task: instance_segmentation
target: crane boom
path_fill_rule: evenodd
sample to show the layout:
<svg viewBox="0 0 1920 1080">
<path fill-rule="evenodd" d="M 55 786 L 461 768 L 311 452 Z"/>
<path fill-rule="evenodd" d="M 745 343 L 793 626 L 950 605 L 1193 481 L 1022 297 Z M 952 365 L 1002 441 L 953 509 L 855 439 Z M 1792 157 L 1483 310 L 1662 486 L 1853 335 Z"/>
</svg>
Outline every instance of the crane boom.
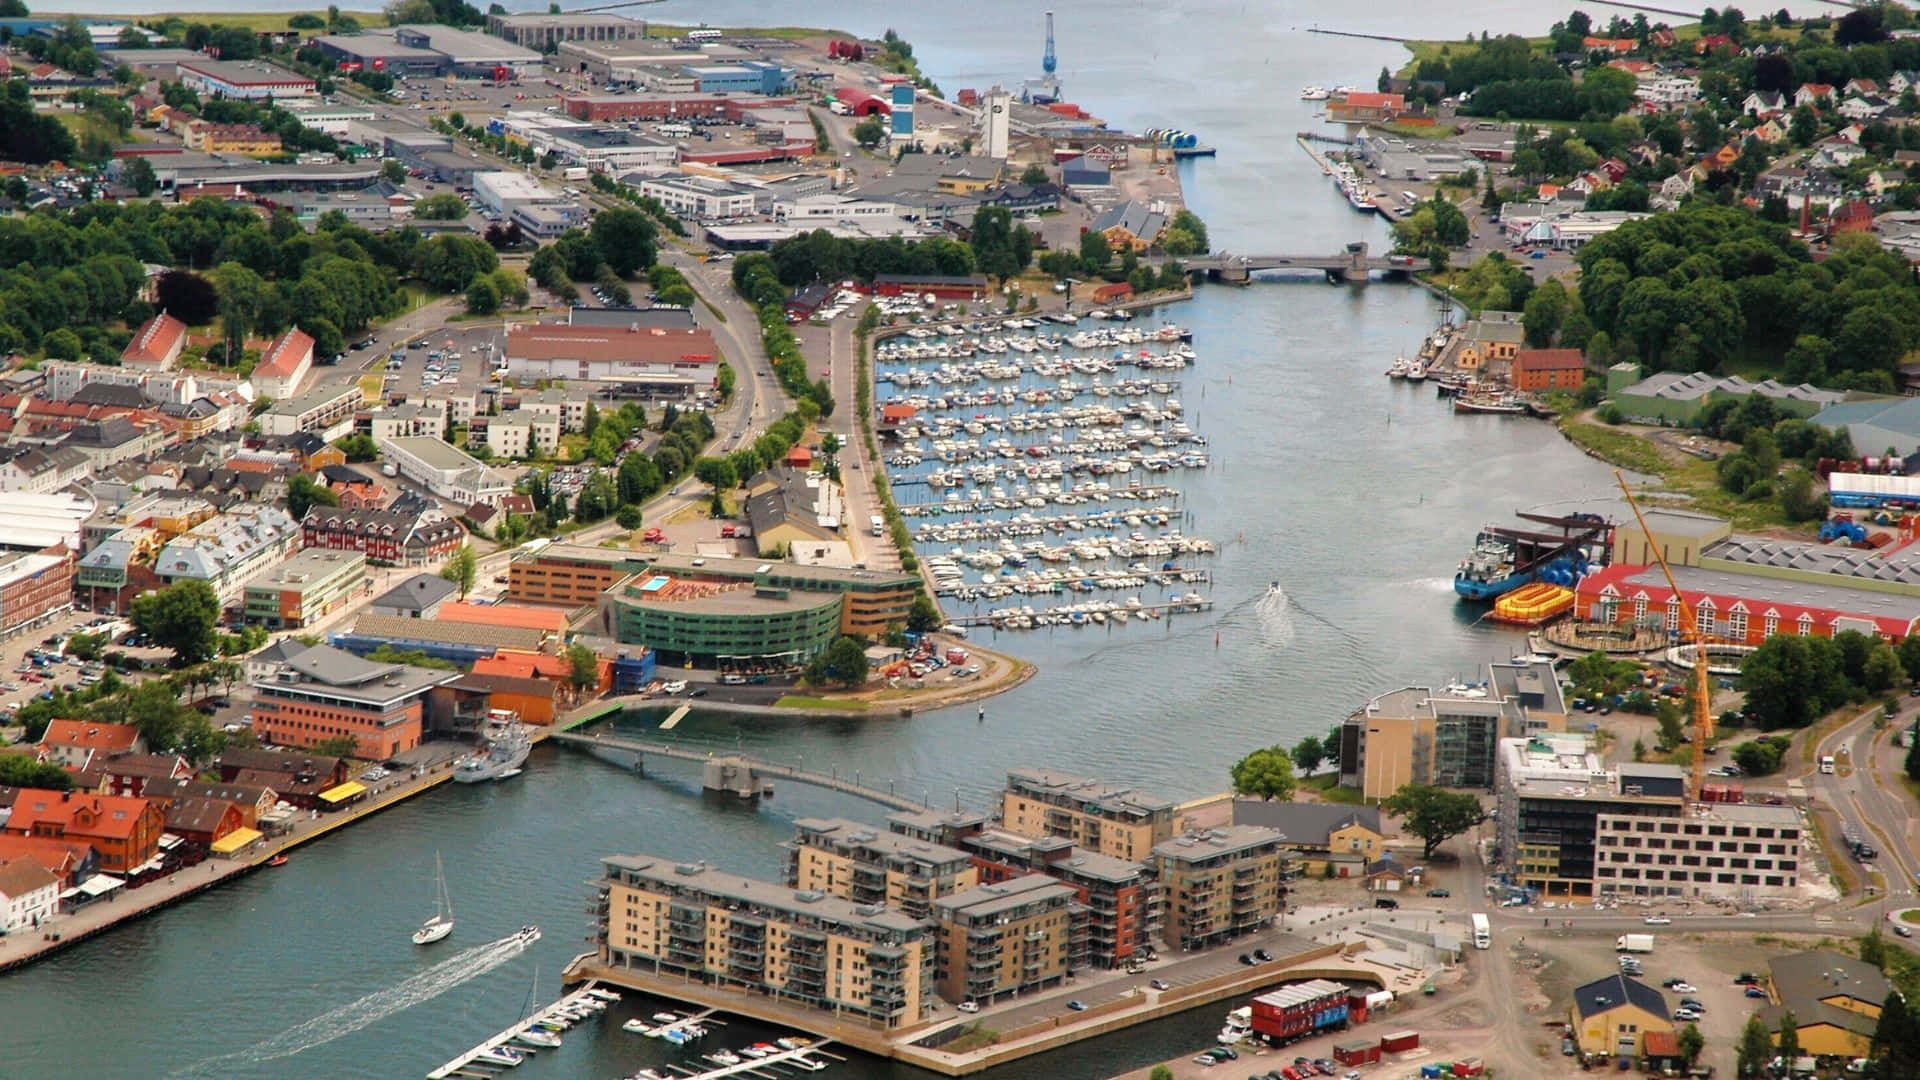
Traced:
<svg viewBox="0 0 1920 1080">
<path fill-rule="evenodd" d="M 1703 799 L 1706 746 L 1713 733 L 1709 699 L 1708 638 L 1692 605 L 1685 599 L 1659 546 L 1653 542 L 1653 535 L 1621 471 L 1615 470 L 1616 479 L 1670 588 L 1681 615 L 1681 629 L 1694 646 L 1693 745 L 1691 756 L 1691 797 L 1698 802 Z"/>
</svg>

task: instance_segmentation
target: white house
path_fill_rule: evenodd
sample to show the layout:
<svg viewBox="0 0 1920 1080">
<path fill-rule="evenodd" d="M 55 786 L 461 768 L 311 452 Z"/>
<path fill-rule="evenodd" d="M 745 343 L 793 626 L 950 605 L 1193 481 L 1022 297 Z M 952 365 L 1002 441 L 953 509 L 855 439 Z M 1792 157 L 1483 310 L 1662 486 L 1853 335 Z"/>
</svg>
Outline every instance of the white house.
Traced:
<svg viewBox="0 0 1920 1080">
<path fill-rule="evenodd" d="M 1746 113 L 1762 117 L 1782 111 L 1788 104 L 1783 94 L 1772 91 L 1753 91 L 1748 94 L 1741 104 L 1741 110 Z"/>
<path fill-rule="evenodd" d="M 1793 101 L 1796 107 L 1804 105 L 1813 106 L 1823 99 L 1831 99 L 1834 95 L 1835 89 L 1831 84 L 1817 83 L 1807 83 L 1800 86 L 1796 92 Z"/>
<path fill-rule="evenodd" d="M 284 400 L 297 394 L 313 364 L 315 340 L 297 328 L 291 328 L 268 346 L 252 373 L 251 379 L 257 394 L 275 400 Z"/>
<path fill-rule="evenodd" d="M 38 861 L 26 856 L 0 863 L 0 932 L 11 933 L 32 929 L 57 914 L 59 880 Z"/>
<path fill-rule="evenodd" d="M 1888 110 L 1890 104 L 1876 96 L 1855 96 L 1846 99 L 1836 108 L 1840 115 L 1852 121 L 1864 121 L 1879 116 Z"/>
</svg>

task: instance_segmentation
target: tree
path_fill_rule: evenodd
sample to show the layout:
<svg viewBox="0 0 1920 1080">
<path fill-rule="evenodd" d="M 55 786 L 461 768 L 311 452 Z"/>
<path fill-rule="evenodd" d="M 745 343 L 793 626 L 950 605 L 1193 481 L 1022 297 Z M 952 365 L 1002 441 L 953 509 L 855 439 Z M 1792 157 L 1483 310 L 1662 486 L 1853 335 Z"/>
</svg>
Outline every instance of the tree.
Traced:
<svg viewBox="0 0 1920 1080">
<path fill-rule="evenodd" d="M 1037 162 L 1028 165 L 1020 176 L 1020 183 L 1031 186 L 1048 182 L 1049 176 L 1044 166 Z"/>
<path fill-rule="evenodd" d="M 408 169 L 400 160 L 391 158 L 382 163 L 381 170 L 382 179 L 394 185 L 403 185 L 409 177 Z"/>
<path fill-rule="evenodd" d="M 1869 653 L 1864 667 L 1861 682 L 1869 693 L 1882 694 L 1907 677 L 1891 645 L 1881 642 Z"/>
<path fill-rule="evenodd" d="M 477 558 L 471 546 L 463 543 L 450 557 L 439 573 L 441 577 L 456 584 L 460 597 L 463 602 L 474 585 L 477 574 Z"/>
<path fill-rule="evenodd" d="M 623 504 L 615 513 L 615 521 L 622 529 L 631 530 L 639 529 L 643 523 L 643 513 L 637 505 Z"/>
<path fill-rule="evenodd" d="M 1523 316 L 1524 331 L 1527 344 L 1535 348 L 1544 348 L 1552 345 L 1569 308 L 1569 297 L 1559 279 L 1550 277 L 1532 292 L 1525 305 Z"/>
<path fill-rule="evenodd" d="M 1681 708 L 1670 698 L 1662 697 L 1656 706 L 1656 717 L 1658 728 L 1658 745 L 1662 751 L 1671 751 L 1685 741 Z"/>
<path fill-rule="evenodd" d="M 143 156 L 135 156 L 128 161 L 122 171 L 122 178 L 127 185 L 133 188 L 136 194 L 143 198 L 151 196 L 157 188 L 157 179 L 150 162 Z"/>
<path fill-rule="evenodd" d="M 1431 859 L 1441 843 L 1478 825 L 1485 819 L 1485 813 L 1478 799 L 1470 794 L 1452 792 L 1426 784 L 1408 783 L 1381 803 L 1381 808 L 1391 814 L 1402 818 L 1403 828 L 1423 840 L 1423 859 Z"/>
<path fill-rule="evenodd" d="M 309 508 L 314 505 L 338 506 L 339 502 L 338 496 L 331 490 L 318 482 L 310 474 L 295 474 L 288 483 L 288 513 L 297 521 L 304 519 Z"/>
<path fill-rule="evenodd" d="M 259 274 L 241 262 L 229 261 L 215 267 L 214 278 L 219 294 L 217 309 L 222 321 L 228 361 L 235 361 L 241 356 L 247 339 L 259 325 L 267 306 L 269 287 Z"/>
<path fill-rule="evenodd" d="M 138 596 L 130 607 L 134 626 L 157 645 L 174 652 L 173 666 L 178 668 L 201 662 L 213 654 L 221 607 L 218 597 L 205 581 L 190 579 Z"/>
<path fill-rule="evenodd" d="M 1869 1055 L 1877 1060 L 1876 1076 L 1895 1077 L 1920 1075 L 1920 1023 L 1905 1004 L 1903 995 L 1896 991 L 1888 995 L 1876 1024 Z"/>
<path fill-rule="evenodd" d="M 1770 1061 L 1774 1054 L 1771 1031 L 1758 1016 L 1750 1016 L 1737 1042 L 1737 1062 L 1736 1073 L 1741 1076 L 1759 1075 Z"/>
<path fill-rule="evenodd" d="M 861 147 L 871 149 L 879 145 L 886 137 L 886 130 L 877 117 L 870 116 L 853 127 L 851 135 Z"/>
<path fill-rule="evenodd" d="M 570 666 L 570 682 L 576 688 L 587 688 L 597 685 L 599 680 L 599 659 L 593 650 L 584 645 L 576 644 L 568 647 L 567 656 Z"/>
<path fill-rule="evenodd" d="M 306 747 L 315 755 L 328 757 L 351 758 L 358 752 L 358 741 L 353 735 L 340 735 L 319 740 Z"/>
<path fill-rule="evenodd" d="M 1253 751 L 1232 766 L 1230 772 L 1233 788 L 1236 794 L 1260 797 L 1265 800 L 1291 801 L 1296 787 L 1293 759 L 1283 746 L 1276 745 Z"/>
<path fill-rule="evenodd" d="M 1171 1069 L 1163 1064 L 1161 1065 L 1156 1065 L 1150 1073 L 1148 1080 L 1174 1080 L 1174 1075 Z"/>
<path fill-rule="evenodd" d="M 170 270 L 160 275 L 156 282 L 156 306 L 190 326 L 203 325 L 211 321 L 217 311 L 219 296 L 212 283 L 200 275 L 180 270 Z"/>
<path fill-rule="evenodd" d="M 1291 752 L 1292 759 L 1301 773 L 1310 775 L 1328 756 L 1327 747 L 1318 737 L 1309 735 L 1301 739 Z"/>
<path fill-rule="evenodd" d="M 907 630 L 919 633 L 928 633 L 939 629 L 942 624 L 939 609 L 924 591 L 916 594 L 910 607 L 907 622 Z"/>
<path fill-rule="evenodd" d="M 1849 697 L 1838 648 L 1832 639 L 1792 634 L 1775 634 L 1742 661 L 1741 686 L 1746 693 L 1747 709 L 1762 729 L 1805 726 Z"/>
<path fill-rule="evenodd" d="M 1790 1063 L 1802 1056 L 1797 1030 L 1797 1019 L 1792 1011 L 1788 1010 L 1781 1015 L 1778 1022 L 1778 1030 L 1775 1037 L 1775 1047 L 1778 1055 Z"/>
<path fill-rule="evenodd" d="M 64 792 L 73 786 L 73 776 L 54 762 L 39 762 L 32 753 L 21 754 L 9 753 L 0 756 L 0 786 L 37 788 Z"/>
<path fill-rule="evenodd" d="M 423 220 L 457 221 L 467 217 L 468 208 L 465 202 L 457 195 L 450 193 L 441 193 L 426 197 L 415 204 L 414 217 Z"/>
<path fill-rule="evenodd" d="M 480 275 L 473 278 L 467 289 L 465 301 L 467 310 L 470 314 L 481 315 L 489 315 L 498 311 L 500 304 L 500 295 L 496 286 L 488 276 Z"/>
<path fill-rule="evenodd" d="M 1885 938 L 1880 934 L 1877 923 L 1868 933 L 1860 939 L 1859 955 L 1862 962 L 1870 964 L 1877 968 L 1885 968 L 1887 958 Z"/>
<path fill-rule="evenodd" d="M 1910 730 L 1908 734 L 1909 747 L 1903 763 L 1906 775 L 1911 779 L 1920 781 L 1920 733 Z"/>
<path fill-rule="evenodd" d="M 1680 1054 L 1690 1069 L 1704 1050 L 1704 1037 L 1695 1024 L 1689 1023 L 1677 1034 L 1677 1043 Z"/>
<path fill-rule="evenodd" d="M 1734 748 L 1732 754 L 1733 761 L 1748 775 L 1756 777 L 1770 774 L 1778 770 L 1789 741 L 1785 736 L 1768 736 L 1743 742 Z"/>
<path fill-rule="evenodd" d="M 822 685 L 833 683 L 849 689 L 864 684 L 871 668 L 861 639 L 850 636 L 840 636 L 825 650 L 814 657 L 807 670 L 806 677 L 809 682 Z"/>
<path fill-rule="evenodd" d="M 591 237 L 607 266 L 619 277 L 626 278 L 654 264 L 657 254 L 658 227 L 651 217 L 638 209 L 619 207 L 602 211 L 592 220 Z"/>
<path fill-rule="evenodd" d="M 1105 268 L 1112 260 L 1112 251 L 1110 243 L 1103 233 L 1089 231 L 1081 235 L 1079 244 L 1081 260 L 1086 271 L 1093 272 Z"/>
</svg>

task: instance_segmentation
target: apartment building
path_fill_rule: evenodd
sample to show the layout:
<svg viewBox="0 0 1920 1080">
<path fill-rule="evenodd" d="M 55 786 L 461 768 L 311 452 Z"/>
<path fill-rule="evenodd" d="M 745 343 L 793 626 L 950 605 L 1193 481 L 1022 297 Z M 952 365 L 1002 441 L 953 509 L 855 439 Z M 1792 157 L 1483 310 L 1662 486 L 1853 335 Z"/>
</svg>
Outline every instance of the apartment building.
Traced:
<svg viewBox="0 0 1920 1080">
<path fill-rule="evenodd" d="M 1516 884 L 1548 896 L 1581 897 L 1593 895 L 1599 866 L 1599 822 L 1602 817 L 1679 818 L 1683 812 L 1685 777 L 1675 765 L 1625 764 L 1608 771 L 1583 735 L 1561 734 L 1502 740 L 1497 819 L 1501 857 Z"/>
<path fill-rule="evenodd" d="M 997 829 L 982 829 L 961 837 L 957 843 L 971 855 L 982 884 L 998 884 L 1033 873 L 1044 874 L 1074 889 L 1086 921 L 1085 949 L 1074 953 L 1075 964 L 1107 969 L 1117 968 L 1149 951 L 1162 923 L 1158 884 L 1145 864 L 1076 848 L 1071 841 L 1057 837 L 1028 837 Z"/>
<path fill-rule="evenodd" d="M 975 887 L 981 879 L 967 852 L 885 831 L 847 819 L 806 819 L 796 820 L 796 838 L 787 846 L 787 884 L 797 889 L 823 892 L 862 904 L 883 904 L 920 919 L 927 918 L 933 899 Z"/>
<path fill-rule="evenodd" d="M 1091 851 L 1123 859 L 1145 859 L 1155 845 L 1173 836 L 1173 801 L 1098 780 L 1046 770 L 1017 769 L 1009 771 L 1002 804 L 1002 827 L 1024 836 L 1059 836 Z"/>
<path fill-rule="evenodd" d="M 1597 818 L 1594 893 L 1654 897 L 1697 897 L 1717 895 L 1779 896 L 1797 891 L 1803 851 L 1803 827 L 1795 807 L 1733 803 L 1700 803 L 1685 817 L 1645 815 L 1636 813 L 1602 813 Z"/>
<path fill-rule="evenodd" d="M 1044 875 L 1032 874 L 938 898 L 933 905 L 937 937 L 936 982 L 942 996 L 951 1001 L 991 1002 L 1002 996 L 1061 984 L 1078 966 L 1074 961 L 1076 949 L 1084 951 L 1084 916 L 1075 900 L 1075 890 Z"/>
<path fill-rule="evenodd" d="M 601 594 L 645 565 L 634 553 L 581 545 L 555 543 L 515 556 L 509 567 L 507 597 L 514 602 L 558 605 L 572 608 L 597 603 Z"/>
<path fill-rule="evenodd" d="M 834 1013 L 845 1021 L 892 1029 L 917 1023 L 933 1002 L 933 936 L 923 922 L 879 905 L 862 905 L 818 891 L 797 890 L 722 872 L 704 863 L 678 863 L 644 854 L 605 857 L 596 906 L 600 959 L 605 964 L 700 980 Z"/>
<path fill-rule="evenodd" d="M 1359 789 L 1366 800 L 1384 799 L 1408 783 L 1493 790 L 1495 781 L 1497 740 L 1565 730 L 1566 704 L 1550 664 L 1516 661 L 1488 664 L 1486 679 L 1477 683 L 1455 683 L 1439 688 L 1407 687 L 1378 696 L 1344 722 L 1338 747 L 1342 785 Z"/>
<path fill-rule="evenodd" d="M 188 579 L 205 580 L 225 607 L 239 603 L 246 581 L 283 560 L 300 546 L 300 528 L 279 506 L 244 505 L 202 522 L 168 543 L 155 558 L 154 572 L 167 586 Z"/>
<path fill-rule="evenodd" d="M 1158 881 L 1164 908 L 1163 940 L 1170 948 L 1189 949 L 1216 944 L 1263 929 L 1284 907 L 1285 837 L 1276 830 L 1257 826 L 1235 825 L 1177 837 L 1155 844 L 1147 861 Z"/>
</svg>

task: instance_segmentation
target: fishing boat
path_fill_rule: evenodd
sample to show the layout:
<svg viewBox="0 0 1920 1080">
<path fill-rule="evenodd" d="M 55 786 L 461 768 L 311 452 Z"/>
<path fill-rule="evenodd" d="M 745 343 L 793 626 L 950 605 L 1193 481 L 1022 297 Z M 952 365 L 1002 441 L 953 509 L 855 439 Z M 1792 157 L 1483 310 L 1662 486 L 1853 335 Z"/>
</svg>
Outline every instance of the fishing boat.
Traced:
<svg viewBox="0 0 1920 1080">
<path fill-rule="evenodd" d="M 1478 395 L 1460 394 L 1453 398 L 1453 410 L 1457 413 L 1472 413 L 1502 415 L 1517 415 L 1525 412 L 1525 406 L 1517 399 L 1507 395 Z"/>
<path fill-rule="evenodd" d="M 1390 378 L 1396 380 L 1403 380 L 1408 376 L 1409 368 L 1408 361 L 1403 357 L 1399 357 L 1394 360 L 1385 373 Z"/>
<path fill-rule="evenodd" d="M 454 927 L 452 907 L 445 880 L 441 855 L 436 851 L 435 896 L 435 912 L 412 935 L 412 942 L 417 945 L 426 945 L 441 941 L 449 935 Z"/>
<path fill-rule="evenodd" d="M 1406 377 L 1408 381 L 1417 383 L 1425 381 L 1428 376 L 1426 365 L 1419 360 L 1409 361 Z"/>
<path fill-rule="evenodd" d="M 267 860 L 266 865 L 270 867 L 280 867 L 286 865 L 289 861 L 288 855 L 278 854 Z"/>
</svg>

